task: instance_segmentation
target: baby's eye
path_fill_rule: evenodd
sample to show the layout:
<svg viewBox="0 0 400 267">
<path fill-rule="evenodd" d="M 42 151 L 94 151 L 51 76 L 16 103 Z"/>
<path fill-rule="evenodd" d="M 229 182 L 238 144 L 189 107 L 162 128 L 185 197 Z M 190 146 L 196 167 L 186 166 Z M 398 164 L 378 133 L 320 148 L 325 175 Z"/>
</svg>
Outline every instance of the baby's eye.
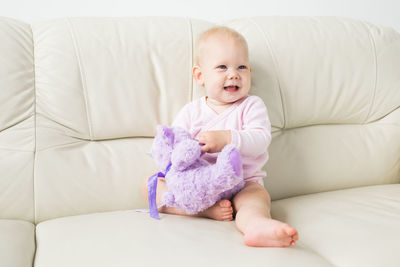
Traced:
<svg viewBox="0 0 400 267">
<path fill-rule="evenodd" d="M 223 69 L 223 70 L 227 69 L 226 65 L 220 65 L 216 67 L 219 69 Z"/>
<path fill-rule="evenodd" d="M 247 69 L 247 66 L 243 65 L 241 65 L 237 68 L 240 69 Z"/>
</svg>

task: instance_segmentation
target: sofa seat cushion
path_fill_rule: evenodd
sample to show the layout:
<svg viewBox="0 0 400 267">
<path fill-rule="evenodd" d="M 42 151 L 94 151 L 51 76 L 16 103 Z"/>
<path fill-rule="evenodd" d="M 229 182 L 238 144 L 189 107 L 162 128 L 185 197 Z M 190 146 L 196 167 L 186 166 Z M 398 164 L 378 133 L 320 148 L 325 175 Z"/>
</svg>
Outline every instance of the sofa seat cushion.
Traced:
<svg viewBox="0 0 400 267">
<path fill-rule="evenodd" d="M 25 267 L 31 267 L 33 264 L 34 255 L 35 251 L 35 227 L 32 223 L 24 221 L 16 220 L 10 220 L 0 219 L 0 266 Z"/>
<path fill-rule="evenodd" d="M 299 244 L 303 247 L 315 251 L 335 266 L 348 267 L 361 266 L 365 267 L 372 266 L 398 267 L 400 262 L 400 256 L 398 252 L 400 248 L 400 184 L 372 186 L 314 194 L 275 201 L 272 208 L 272 216 L 278 219 L 283 220 L 296 227 L 299 232 L 300 240 Z"/>
<path fill-rule="evenodd" d="M 161 214 L 161 221 L 150 218 L 148 214 L 131 211 L 118 211 L 116 212 L 100 213 L 60 218 L 43 222 L 37 225 L 37 252 L 35 260 L 35 267 L 90 266 L 100 267 L 105 266 L 186 266 L 279 266 L 315 267 L 333 266 L 306 246 L 301 245 L 289 248 L 253 248 L 247 247 L 243 244 L 242 235 L 236 230 L 234 222 L 220 222 L 207 219 Z"/>
</svg>

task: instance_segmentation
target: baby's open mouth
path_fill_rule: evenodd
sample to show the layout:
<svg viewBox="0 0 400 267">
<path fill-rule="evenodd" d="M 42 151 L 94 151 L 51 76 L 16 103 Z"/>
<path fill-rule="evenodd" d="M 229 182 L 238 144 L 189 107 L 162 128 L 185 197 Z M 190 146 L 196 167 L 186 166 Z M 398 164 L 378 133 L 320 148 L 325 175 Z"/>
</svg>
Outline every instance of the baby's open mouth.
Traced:
<svg viewBox="0 0 400 267">
<path fill-rule="evenodd" d="M 237 86 L 231 85 L 233 86 L 226 86 L 225 85 L 224 90 L 231 91 L 235 91 L 239 89 L 239 87 Z"/>
</svg>

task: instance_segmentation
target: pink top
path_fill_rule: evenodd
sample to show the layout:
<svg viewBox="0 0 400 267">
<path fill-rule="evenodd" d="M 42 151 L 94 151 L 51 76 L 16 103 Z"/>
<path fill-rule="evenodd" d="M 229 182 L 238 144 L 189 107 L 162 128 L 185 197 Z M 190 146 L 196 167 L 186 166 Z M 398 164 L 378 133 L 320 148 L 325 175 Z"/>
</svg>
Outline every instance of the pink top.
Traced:
<svg viewBox="0 0 400 267">
<path fill-rule="evenodd" d="M 236 102 L 222 113 L 218 114 L 207 105 L 206 100 L 206 96 L 185 105 L 178 114 L 171 126 L 180 127 L 190 132 L 193 138 L 198 139 L 199 132 L 211 130 L 231 130 L 232 138 L 232 142 L 241 153 L 243 166 L 243 172 L 245 181 L 255 181 L 263 184 L 263 177 L 267 174 L 261 169 L 268 160 L 268 154 L 267 149 L 271 140 L 271 128 L 266 107 L 262 99 L 256 96 L 248 96 Z M 218 153 L 207 153 L 202 157 L 212 163 L 215 163 Z"/>
</svg>

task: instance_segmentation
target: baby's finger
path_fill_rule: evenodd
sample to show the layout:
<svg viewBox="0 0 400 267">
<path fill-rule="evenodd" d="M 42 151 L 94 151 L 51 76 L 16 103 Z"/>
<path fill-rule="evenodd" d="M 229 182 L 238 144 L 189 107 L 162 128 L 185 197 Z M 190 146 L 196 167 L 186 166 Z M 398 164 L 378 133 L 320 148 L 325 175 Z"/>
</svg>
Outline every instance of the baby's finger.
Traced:
<svg viewBox="0 0 400 267">
<path fill-rule="evenodd" d="M 209 150 L 209 146 L 207 145 L 203 145 L 201 148 L 201 152 L 207 152 Z"/>
</svg>

